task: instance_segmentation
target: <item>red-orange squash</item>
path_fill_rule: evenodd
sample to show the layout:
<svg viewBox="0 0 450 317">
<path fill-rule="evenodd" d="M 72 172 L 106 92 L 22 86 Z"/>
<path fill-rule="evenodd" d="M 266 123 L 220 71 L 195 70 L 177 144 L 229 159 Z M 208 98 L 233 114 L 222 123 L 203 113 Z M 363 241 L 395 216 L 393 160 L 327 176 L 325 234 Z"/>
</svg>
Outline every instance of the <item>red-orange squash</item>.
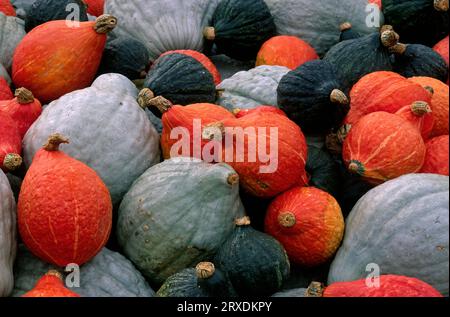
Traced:
<svg viewBox="0 0 450 317">
<path fill-rule="evenodd" d="M 7 16 L 16 16 L 16 14 L 15 10 L 10 1 L 11 0 L 0 0 L 0 12 L 4 13 Z"/>
<path fill-rule="evenodd" d="M 426 144 L 426 154 L 425 161 L 422 168 L 421 173 L 428 173 L 439 174 L 449 176 L 449 135 L 445 135 L 436 137 L 429 140 Z"/>
<path fill-rule="evenodd" d="M 426 148 L 422 137 L 420 131 L 403 118 L 397 115 L 385 112 L 374 112 L 363 117 L 352 127 L 344 142 L 343 149 L 343 159 L 350 172 L 358 174 L 371 183 L 378 184 L 406 174 L 419 172 L 422 167 L 425 158 Z"/>
<path fill-rule="evenodd" d="M 344 232 L 344 219 L 340 207 L 335 199 L 329 194 L 323 191 L 313 187 L 296 187 L 276 197 L 269 207 L 265 220 L 265 232 L 269 234 L 279 241 L 285 248 L 291 262 L 308 267 L 313 267 L 324 263 L 332 257 L 340 245 Z"/>
<path fill-rule="evenodd" d="M 22 148 L 22 139 L 20 135 L 18 127 L 15 121 L 6 113 L 0 110 L 0 167 L 4 172 L 12 171 L 16 170 L 22 163 L 22 159 L 20 155 Z"/>
<path fill-rule="evenodd" d="M 91 15 L 98 17 L 102 15 L 104 11 L 104 6 L 105 0 L 82 0 L 87 6 L 87 12 Z"/>
<path fill-rule="evenodd" d="M 7 100 L 9 100 L 13 98 L 13 95 L 9 86 L 6 80 L 2 77 L 0 77 L 0 101 Z"/>
<path fill-rule="evenodd" d="M 370 3 L 376 4 L 381 10 L 382 8 L 382 0 L 368 0 L 369 4 Z"/>
<path fill-rule="evenodd" d="M 69 141 L 58 133 L 50 136 L 47 143 L 41 150 L 37 152 L 23 182 L 18 203 L 18 222 L 21 238 L 30 251 L 43 260 L 58 266 L 65 266 L 70 263 L 81 265 L 93 258 L 107 242 L 110 234 L 112 223 L 112 203 L 108 189 L 96 173 L 85 164 L 70 157 L 58 149 L 61 144 Z"/>
<path fill-rule="evenodd" d="M 447 65 L 449 65 L 449 36 L 447 36 L 439 42 L 433 47 L 434 51 L 435 51 L 440 54 L 445 61 L 446 61 Z"/>
<path fill-rule="evenodd" d="M 318 59 L 319 57 L 313 47 L 306 42 L 297 37 L 281 35 L 282 36 L 275 36 L 264 43 L 257 56 L 256 66 L 267 65 L 271 65 L 284 66 L 293 70 L 308 61 Z"/>
<path fill-rule="evenodd" d="M 434 117 L 430 105 L 424 102 L 416 101 L 412 105 L 401 108 L 401 109 L 395 113 L 400 116 L 404 119 L 412 124 L 420 131 L 422 136 L 425 141 L 430 137 L 434 126 Z"/>
<path fill-rule="evenodd" d="M 56 99 L 67 93 L 88 87 L 92 82 L 98 69 L 106 42 L 106 34 L 116 26 L 117 22 L 116 18 L 104 14 L 95 21 L 85 22 L 80 22 L 79 26 L 69 26 L 65 20 L 47 22 L 35 28 L 25 36 L 16 49 L 13 59 L 12 78 L 16 87 L 24 87 L 32 91 L 35 96 L 43 103 L 47 103 Z"/>
<path fill-rule="evenodd" d="M 24 297 L 44 297 L 48 298 L 55 297 L 80 297 L 80 295 L 68 289 L 64 286 L 62 276 L 59 272 L 54 270 L 51 270 L 41 278 L 40 278 L 33 289 L 26 293 L 21 296 Z"/>
<path fill-rule="evenodd" d="M 233 112 L 236 118 L 240 118 L 250 114 L 252 113 L 259 112 L 259 113 L 264 112 L 272 113 L 280 115 L 287 116 L 285 112 L 282 110 L 276 107 L 272 106 L 258 106 L 260 107 L 249 109 L 235 109 Z"/>
</svg>

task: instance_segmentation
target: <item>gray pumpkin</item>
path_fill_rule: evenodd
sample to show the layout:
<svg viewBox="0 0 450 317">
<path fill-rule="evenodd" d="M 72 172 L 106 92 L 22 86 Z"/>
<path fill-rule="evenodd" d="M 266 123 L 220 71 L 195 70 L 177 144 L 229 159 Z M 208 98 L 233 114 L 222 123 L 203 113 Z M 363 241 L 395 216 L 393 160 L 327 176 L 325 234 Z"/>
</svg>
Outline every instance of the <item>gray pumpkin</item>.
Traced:
<svg viewBox="0 0 450 317">
<path fill-rule="evenodd" d="M 4 13 L 0 12 L 0 62 L 7 70 L 11 69 L 14 52 L 17 46 L 26 34 L 25 29 L 25 25 L 24 21 L 20 19 L 15 17 L 7 16 Z"/>
<path fill-rule="evenodd" d="M 11 79 L 8 73 L 2 64 L 0 62 L 0 77 L 4 78 L 10 86 L 11 82 Z"/>
<path fill-rule="evenodd" d="M 197 159 L 185 158 L 173 158 L 155 166 L 146 171 L 133 185 L 130 190 L 124 197 L 119 209 L 117 236 L 124 253 L 153 284 L 160 285 L 170 276 L 182 270 L 212 257 L 235 228 L 234 220 L 241 211 L 242 205 L 239 196 L 239 181 L 236 172 L 226 164 L 211 165 Z"/>
<path fill-rule="evenodd" d="M 217 101 L 218 104 L 230 110 L 239 109 L 250 109 L 262 105 L 277 107 L 277 90 L 280 80 L 290 71 L 288 68 L 280 66 L 260 66 L 247 71 L 238 72 L 230 78 L 223 81 L 217 88 L 220 92 L 220 96 Z"/>
<path fill-rule="evenodd" d="M 331 266 L 328 279 L 328 284 L 343 281 L 352 281 L 368 277 L 372 268 L 366 272 L 367 264 L 377 264 L 382 274 L 393 274 L 414 277 L 430 284 L 443 294 L 448 296 L 449 292 L 449 177 L 445 176 L 428 174 L 409 174 L 375 187 L 359 200 L 347 219 L 346 231 L 342 247 L 339 250 Z"/>
<path fill-rule="evenodd" d="M 172 50 L 183 49 L 190 49 L 199 51 L 203 50 L 204 41 L 203 34 L 203 29 L 211 23 L 212 15 L 218 3 L 218 0 L 167 0 L 163 1 L 157 0 L 125 1 L 121 0 L 108 0 L 105 5 L 105 13 L 111 14 L 119 19 L 120 24 L 117 28 L 117 33 L 125 34 L 137 39 L 146 45 L 149 51 L 152 62 L 159 57 L 162 53 Z"/>
<path fill-rule="evenodd" d="M 119 253 L 111 251 L 104 247 L 101 252 L 89 262 L 80 268 L 80 287 L 73 287 L 70 289 L 84 297 L 152 297 L 156 294 L 150 287 L 142 275 L 136 269 L 131 262 Z M 50 264 L 43 262 L 28 251 L 24 245 L 19 246 L 18 258 L 15 265 L 14 290 L 12 295 L 18 297 L 31 290 L 42 275 L 52 269 L 58 270 L 58 268 Z"/>
<path fill-rule="evenodd" d="M 0 297 L 8 296 L 12 290 L 13 286 L 13 265 L 16 254 L 16 243 L 17 245 L 16 236 L 16 203 L 7 178 L 4 173 L 0 169 Z"/>
<path fill-rule="evenodd" d="M 95 170 L 109 188 L 114 203 L 118 203 L 134 181 L 151 166 L 159 162 L 160 158 L 159 141 L 159 136 L 147 116 L 145 111 L 139 106 L 136 100 L 138 91 L 134 84 L 125 77 L 118 74 L 106 74 L 97 78 L 91 87 L 73 92 L 66 95 L 46 106 L 42 114 L 30 128 L 24 138 L 24 155 L 26 166 L 29 167 L 35 154 L 42 146 L 48 136 L 56 132 L 61 133 L 69 138 L 71 146 L 61 146 L 62 151 L 83 162 Z"/>
<path fill-rule="evenodd" d="M 27 13 L 31 8 L 32 4 L 37 0 L 10 0 L 10 1 L 15 8 L 17 17 L 22 18 L 20 19 L 25 20 L 27 15 Z"/>
</svg>

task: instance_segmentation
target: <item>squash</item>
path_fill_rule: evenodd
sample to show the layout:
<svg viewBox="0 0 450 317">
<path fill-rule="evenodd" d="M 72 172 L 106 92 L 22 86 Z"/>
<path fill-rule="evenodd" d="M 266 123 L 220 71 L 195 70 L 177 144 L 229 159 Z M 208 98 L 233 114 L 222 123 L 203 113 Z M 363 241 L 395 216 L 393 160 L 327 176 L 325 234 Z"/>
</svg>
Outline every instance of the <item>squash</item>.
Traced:
<svg viewBox="0 0 450 317">
<path fill-rule="evenodd" d="M 322 297 L 323 293 L 323 284 L 319 282 L 311 282 L 308 287 L 299 288 L 286 290 L 273 294 L 272 297 L 289 297 L 293 298 L 298 297 Z"/>
<path fill-rule="evenodd" d="M 378 184 L 405 174 L 418 172 L 421 168 L 424 162 L 426 152 L 426 148 L 423 139 L 419 130 L 404 119 L 397 115 L 384 112 L 375 112 L 361 118 L 351 129 L 344 142 L 343 149 L 343 159 L 350 172 L 359 175 L 369 182 Z"/>
<path fill-rule="evenodd" d="M 277 91 L 279 108 L 286 112 L 289 118 L 298 124 L 306 134 L 329 132 L 331 129 L 340 125 L 345 117 L 349 109 L 349 99 L 346 94 L 345 82 L 339 78 L 337 69 L 331 64 L 325 61 L 319 60 L 307 62 L 295 70 L 290 72 L 283 77 L 280 82 Z"/>
<path fill-rule="evenodd" d="M 0 110 L 0 169 L 6 172 L 9 171 L 13 171 L 17 169 L 21 166 L 22 162 L 22 157 L 20 156 L 22 151 L 22 140 L 17 123 L 6 113 Z"/>
<path fill-rule="evenodd" d="M 11 0 L 0 0 L 0 12 L 5 14 L 7 16 L 16 16 L 16 14 L 15 10 L 10 1 Z"/>
<path fill-rule="evenodd" d="M 427 151 L 424 164 L 421 170 L 421 173 L 431 173 L 444 175 L 449 176 L 449 135 L 443 135 L 429 140 L 426 144 Z"/>
<path fill-rule="evenodd" d="M 277 106 L 277 88 L 279 83 L 283 76 L 289 72 L 288 68 L 281 66 L 260 66 L 248 71 L 238 72 L 230 78 L 223 81 L 217 88 L 219 92 L 219 96 L 216 103 L 231 111 L 238 109 L 248 109 L 257 107 L 263 105 Z"/>
<path fill-rule="evenodd" d="M 239 197 L 238 188 L 239 179 L 235 171 L 226 164 L 211 165 L 200 160 L 180 157 L 167 160 L 149 169 L 134 183 L 120 204 L 117 231 L 118 241 L 124 253 L 152 283 L 161 285 L 165 279 L 181 270 L 213 256 L 232 232 L 234 228 L 234 220 L 242 207 Z"/>
<path fill-rule="evenodd" d="M 271 204 L 268 209 L 265 220 L 265 232 L 271 235 L 279 241 L 285 248 L 291 262 L 302 266 L 309 267 L 317 266 L 326 262 L 332 257 L 340 245 L 344 232 L 344 219 L 340 208 L 336 200 L 329 194 L 313 187 L 297 187 L 278 196 Z"/>
<path fill-rule="evenodd" d="M 398 112 L 394 113 L 400 116 L 407 121 L 414 125 L 421 133 L 423 139 L 425 140 L 429 139 L 430 136 L 434 127 L 434 117 L 430 105 L 425 102 L 419 102 L 414 102 L 412 105 L 401 108 Z"/>
<path fill-rule="evenodd" d="M 16 203 L 7 178 L 4 173 L 0 169 L 0 297 L 8 296 L 12 291 L 14 283 L 13 270 L 13 266 L 16 255 L 16 245 L 17 241 L 16 234 Z"/>
<path fill-rule="evenodd" d="M 242 296 L 271 295 L 282 287 L 284 281 L 288 278 L 290 270 L 290 264 L 286 252 L 280 243 L 270 236 L 255 230 L 250 225 L 250 217 L 244 217 L 236 220 L 237 227 L 233 233 L 222 246 L 214 257 L 214 261 L 219 269 L 227 275 L 237 293 Z"/>
<path fill-rule="evenodd" d="M 46 298 L 55 297 L 80 297 L 80 295 L 68 289 L 64 286 L 62 276 L 59 272 L 54 270 L 50 270 L 38 281 L 33 289 L 21 296 L 24 297 L 48 297 Z"/>
<path fill-rule="evenodd" d="M 118 203 L 134 181 L 147 169 L 160 161 L 159 136 L 148 119 L 146 112 L 140 108 L 136 100 L 138 91 L 134 84 L 125 77 L 118 74 L 108 74 L 98 77 L 91 87 L 70 93 L 53 102 L 45 108 L 42 114 L 29 130 L 23 140 L 26 166 L 30 166 L 34 156 L 49 135 L 56 131 L 62 133 L 72 140 L 72 145 L 62 148 L 66 153 L 74 158 L 83 162 L 95 170 L 108 187 L 114 204 Z M 95 135 L 96 142 L 92 141 Z"/>
<path fill-rule="evenodd" d="M 93 170 L 81 162 L 70 157 L 59 150 L 59 144 L 68 143 L 68 139 L 59 134 L 52 134 L 41 151 L 37 152 L 23 182 L 18 203 L 18 217 L 19 231 L 23 242 L 29 247 L 32 252 L 45 261 L 60 266 L 64 266 L 71 263 L 84 264 L 95 256 L 107 242 L 110 234 L 112 223 L 112 204 L 110 195 L 106 186 Z M 34 190 L 39 187 L 39 191 Z"/>
<path fill-rule="evenodd" d="M 8 82 L 2 77 L 0 77 L 0 101 L 9 100 L 13 98 L 13 95 L 9 86 Z"/>
<path fill-rule="evenodd" d="M 382 8 L 382 0 L 368 0 L 369 3 L 376 4 L 381 10 Z"/>
<path fill-rule="evenodd" d="M 153 0 L 136 1 L 108 0 L 105 4 L 105 13 L 114 15 L 119 19 L 120 25 L 117 29 L 118 34 L 126 34 L 140 41 L 147 46 L 150 56 L 150 60 L 154 61 L 163 53 L 171 50 L 188 49 L 202 51 L 204 44 L 203 29 L 211 23 L 213 13 L 219 1 L 217 0 L 193 0 L 189 1 L 181 0 L 171 0 L 167 1 Z"/>
<path fill-rule="evenodd" d="M 360 38 L 361 36 L 359 33 L 353 30 L 351 23 L 347 22 L 344 23 L 340 25 L 340 27 L 341 32 L 339 42 Z"/>
<path fill-rule="evenodd" d="M 68 288 L 84 297 L 153 297 L 155 294 L 139 271 L 136 270 L 132 263 L 119 253 L 111 251 L 104 247 L 91 261 L 80 267 L 80 283 L 78 288 L 76 285 Z M 14 290 L 12 296 L 18 297 L 29 291 L 35 284 L 42 274 L 50 270 L 58 269 L 56 266 L 43 262 L 31 254 L 24 245 L 19 245 L 18 257 L 14 267 L 15 277 Z M 71 276 L 67 276 L 67 279 L 72 282 Z M 72 273 L 72 270 L 66 273 Z"/>
<path fill-rule="evenodd" d="M 214 41 L 218 52 L 239 60 L 255 60 L 258 51 L 264 42 L 276 34 L 276 27 L 272 16 L 266 4 L 263 0 L 224 0 L 220 1 L 213 14 L 211 25 L 204 29 L 205 38 L 210 41 Z"/>
<path fill-rule="evenodd" d="M 2 80 L 3 78 L 9 86 L 11 83 L 11 79 L 8 73 L 2 64 L 0 62 L 0 80 L 2 83 L 0 86 L 2 86 L 0 89 L 4 89 L 3 87 L 4 84 Z"/>
<path fill-rule="evenodd" d="M 10 71 L 12 65 L 14 52 L 19 44 L 25 36 L 26 34 L 24 27 L 24 23 L 21 19 L 14 17 L 6 16 L 0 11 L 0 62 L 6 69 L 6 70 Z"/>
<path fill-rule="evenodd" d="M 321 57 L 334 45 L 338 42 L 340 33 L 339 26 L 343 23 L 348 21 L 353 25 L 355 30 L 363 35 L 378 31 L 378 26 L 383 22 L 382 14 L 379 14 L 380 20 L 377 19 L 378 14 L 373 15 L 375 18 L 372 25 L 366 23 L 368 13 L 366 10 L 368 4 L 367 0 L 345 0 L 338 3 L 334 0 L 326 0 L 314 3 L 309 0 L 265 0 L 271 12 L 274 17 L 277 28 L 279 34 L 296 36 L 306 41 L 311 44 Z"/>
<path fill-rule="evenodd" d="M 87 6 L 87 11 L 89 14 L 97 17 L 102 15 L 104 11 L 104 8 L 105 0 L 82 0 Z"/>
<path fill-rule="evenodd" d="M 114 17 L 105 15 L 92 22 L 80 22 L 79 27 L 72 27 L 67 25 L 66 21 L 51 21 L 44 24 L 28 33 L 18 46 L 14 54 L 12 76 L 14 84 L 19 87 L 27 87 L 41 102 L 46 103 L 57 99 L 63 95 L 78 89 L 85 88 L 91 84 L 98 69 L 106 40 L 106 34 L 116 26 L 118 20 Z M 70 58 L 77 55 L 76 59 Z M 67 45 L 68 41 L 72 45 Z M 67 78 L 63 81 L 59 79 Z"/>
<path fill-rule="evenodd" d="M 433 50 L 439 54 L 445 61 L 448 67 L 450 65 L 449 62 L 449 36 L 447 35 L 444 39 L 437 43 L 433 48 Z"/>
<path fill-rule="evenodd" d="M 239 61 L 231 58 L 225 55 L 221 54 L 222 55 L 218 55 L 210 56 L 210 58 L 214 65 L 215 65 L 221 76 L 221 79 L 224 80 L 229 78 L 233 76 L 237 73 L 243 71 L 247 71 L 255 67 L 253 61 Z"/>
<path fill-rule="evenodd" d="M 197 297 L 234 297 L 236 294 L 230 282 L 225 275 L 210 262 L 201 262 L 194 268 L 185 269 L 175 274 L 168 278 L 157 292 L 157 296 L 162 297 L 186 297 L 190 298 Z"/>
<path fill-rule="evenodd" d="M 15 90 L 15 98 L 3 105 L 4 106 L 0 105 L 0 110 L 9 114 L 11 118 L 15 121 L 18 127 L 21 138 L 23 138 L 29 128 L 40 115 L 42 111 L 42 107 L 39 100 L 35 99 L 33 95 L 30 91 L 25 88 L 20 88 Z"/>
<path fill-rule="evenodd" d="M 265 42 L 261 47 L 258 53 L 256 61 L 256 66 L 271 65 L 283 66 L 293 70 L 307 62 L 313 60 L 318 59 L 319 57 L 314 49 L 308 43 L 297 37 L 293 36 L 288 36 L 275 36 Z"/>
<path fill-rule="evenodd" d="M 405 43 L 414 43 L 423 44 L 428 46 L 432 46 L 448 35 L 449 22 L 448 15 L 448 10 L 449 4 L 448 0 L 382 0 L 383 4 L 383 11 L 386 23 L 394 26 Z"/>
<path fill-rule="evenodd" d="M 22 178 L 17 176 L 10 173 L 7 173 L 6 176 L 7 177 L 16 201 L 17 202 L 21 187 L 22 183 Z"/>
<path fill-rule="evenodd" d="M 377 264 L 383 274 L 392 274 L 408 276 L 420 279 L 434 287 L 446 297 L 449 292 L 448 254 L 449 242 L 449 224 L 448 220 L 449 206 L 449 180 L 447 176 L 427 174 L 410 174 L 385 183 L 369 191 L 356 205 L 347 219 L 344 241 L 331 266 L 328 280 L 328 284 L 343 281 L 352 281 L 368 277 L 367 265 L 371 263 Z"/>
<path fill-rule="evenodd" d="M 431 103 L 432 111 L 435 122 L 433 130 L 431 136 L 449 135 L 449 86 L 436 79 L 427 77 L 414 77 L 409 79 L 409 80 L 422 86 L 432 90 L 433 92 Z"/>
</svg>

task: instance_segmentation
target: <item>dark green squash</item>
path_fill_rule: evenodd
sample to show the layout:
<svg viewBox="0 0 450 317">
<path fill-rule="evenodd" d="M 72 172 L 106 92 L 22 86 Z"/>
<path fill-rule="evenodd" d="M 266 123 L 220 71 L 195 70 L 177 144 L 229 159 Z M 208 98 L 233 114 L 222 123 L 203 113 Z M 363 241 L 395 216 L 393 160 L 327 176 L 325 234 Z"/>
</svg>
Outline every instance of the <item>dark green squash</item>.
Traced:
<svg viewBox="0 0 450 317">
<path fill-rule="evenodd" d="M 340 42 L 353 39 L 357 39 L 357 38 L 361 37 L 361 35 L 353 29 L 351 23 L 347 22 L 344 22 L 340 27 L 341 32 L 340 37 Z"/>
<path fill-rule="evenodd" d="M 289 118 L 297 123 L 305 133 L 324 133 L 341 124 L 349 109 L 349 99 L 346 95 L 346 90 L 343 80 L 339 78 L 337 69 L 330 62 L 319 60 L 315 60 L 306 63 L 285 75 L 280 82 L 277 91 L 279 108 L 286 112 Z"/>
<path fill-rule="evenodd" d="M 227 275 L 237 293 L 242 296 L 270 295 L 281 289 L 284 282 L 289 276 L 290 270 L 290 264 L 286 252 L 280 243 L 268 235 L 261 232 L 257 231 L 250 226 L 250 217 L 244 217 L 236 220 L 237 227 L 234 232 L 222 246 L 219 250 L 214 259 L 214 263 Z"/>
<path fill-rule="evenodd" d="M 276 27 L 272 16 L 266 3 L 262 0 L 222 0 L 217 7 L 213 16 L 212 25 L 204 29 L 204 34 L 206 39 L 215 41 L 218 51 L 230 57 L 240 60 L 254 60 L 260 48 L 264 42 L 276 34 Z"/>
</svg>

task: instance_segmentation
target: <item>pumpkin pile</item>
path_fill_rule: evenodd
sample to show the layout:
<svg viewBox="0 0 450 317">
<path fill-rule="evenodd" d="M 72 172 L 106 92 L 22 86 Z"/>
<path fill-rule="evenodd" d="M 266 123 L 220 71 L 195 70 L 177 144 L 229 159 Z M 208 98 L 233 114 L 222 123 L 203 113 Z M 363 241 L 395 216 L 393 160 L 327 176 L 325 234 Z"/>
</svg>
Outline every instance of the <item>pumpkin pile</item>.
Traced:
<svg viewBox="0 0 450 317">
<path fill-rule="evenodd" d="M 0 0 L 0 297 L 34 297 L 436 297 L 449 296 L 449 117 L 448 0 L 165 0 L 50 0 L 34 1 Z"/>
</svg>

